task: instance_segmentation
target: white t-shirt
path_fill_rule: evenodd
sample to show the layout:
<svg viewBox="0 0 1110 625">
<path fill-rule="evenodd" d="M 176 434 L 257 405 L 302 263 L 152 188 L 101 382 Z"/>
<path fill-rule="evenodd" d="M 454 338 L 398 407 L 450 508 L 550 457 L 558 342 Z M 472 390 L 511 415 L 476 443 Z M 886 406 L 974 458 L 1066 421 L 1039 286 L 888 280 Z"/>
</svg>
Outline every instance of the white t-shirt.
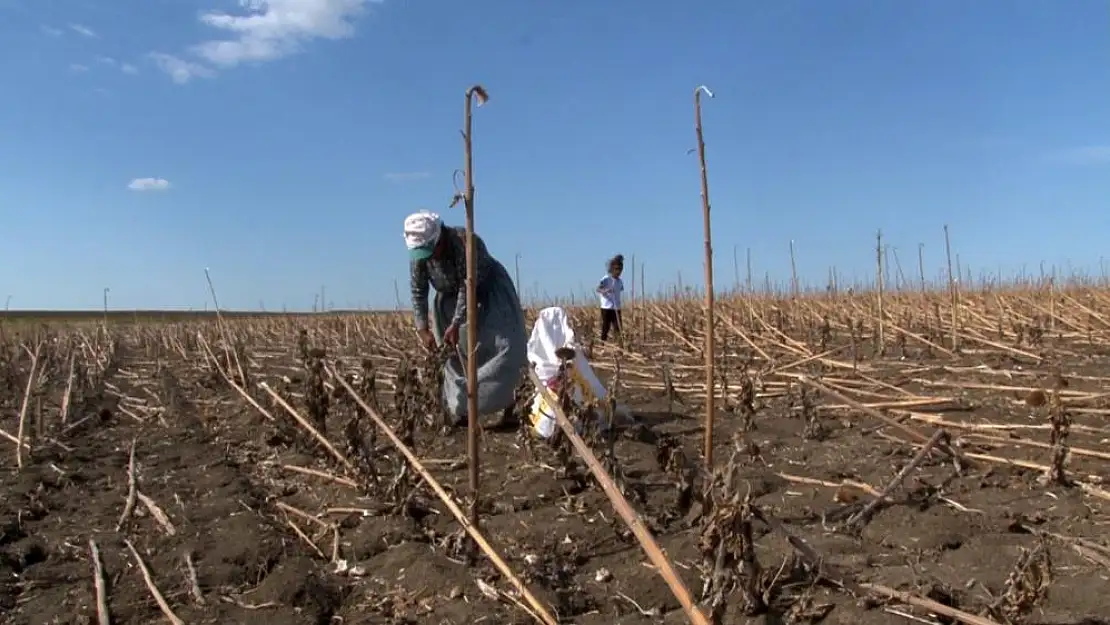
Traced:
<svg viewBox="0 0 1110 625">
<path fill-rule="evenodd" d="M 621 294 L 624 288 L 622 279 L 606 274 L 599 283 L 598 287 L 602 290 L 599 294 L 600 304 L 600 308 L 611 310 L 621 310 Z"/>
</svg>

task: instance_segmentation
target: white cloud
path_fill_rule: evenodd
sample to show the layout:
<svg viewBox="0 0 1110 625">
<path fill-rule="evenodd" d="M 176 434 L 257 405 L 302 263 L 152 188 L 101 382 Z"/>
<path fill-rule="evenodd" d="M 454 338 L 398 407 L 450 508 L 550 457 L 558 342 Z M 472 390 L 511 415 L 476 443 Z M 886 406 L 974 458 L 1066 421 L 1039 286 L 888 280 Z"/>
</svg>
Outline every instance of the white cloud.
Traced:
<svg viewBox="0 0 1110 625">
<path fill-rule="evenodd" d="M 97 56 L 95 60 L 99 64 L 108 67 L 117 69 L 122 72 L 128 74 L 138 74 L 138 68 L 132 64 L 121 62 L 111 57 L 103 56 Z"/>
<path fill-rule="evenodd" d="M 354 36 L 354 20 L 362 14 L 371 3 L 379 3 L 385 0 L 238 0 L 240 11 L 235 14 L 214 10 L 202 13 L 198 19 L 207 26 L 225 32 L 228 36 L 204 41 L 190 47 L 188 52 L 210 65 L 221 68 L 230 68 L 245 63 L 257 63 L 270 61 L 297 53 L 305 43 L 318 39 L 336 40 Z M 195 67 L 206 67 L 195 63 Z"/>
<path fill-rule="evenodd" d="M 129 183 L 128 188 L 134 191 L 164 191 L 169 189 L 171 185 L 168 180 L 160 178 L 136 178 Z"/>
<path fill-rule="evenodd" d="M 1105 145 L 1093 145 L 1077 147 L 1057 151 L 1049 155 L 1049 159 L 1055 162 L 1074 165 L 1091 165 L 1110 164 L 1110 144 Z"/>
<path fill-rule="evenodd" d="M 69 66 L 69 69 L 74 72 L 78 72 L 81 73 L 86 72 L 90 69 L 88 66 L 81 64 L 74 63 Z"/>
<path fill-rule="evenodd" d="M 430 177 L 430 173 L 425 171 L 419 171 L 415 172 L 391 172 L 384 175 L 385 179 L 391 182 L 408 182 L 425 179 Z"/>
<path fill-rule="evenodd" d="M 83 25 L 79 24 L 69 24 L 69 28 L 73 31 L 86 37 L 93 38 L 97 38 L 98 34 L 91 29 Z"/>
<path fill-rule="evenodd" d="M 61 36 L 63 33 L 62 29 L 43 25 L 41 28 L 42 32 L 50 36 L 57 37 Z"/>
<path fill-rule="evenodd" d="M 211 78 L 216 74 L 213 70 L 205 66 L 185 60 L 177 56 L 160 53 L 151 53 L 150 56 L 162 71 L 169 75 L 175 83 L 184 84 L 195 78 Z"/>
</svg>

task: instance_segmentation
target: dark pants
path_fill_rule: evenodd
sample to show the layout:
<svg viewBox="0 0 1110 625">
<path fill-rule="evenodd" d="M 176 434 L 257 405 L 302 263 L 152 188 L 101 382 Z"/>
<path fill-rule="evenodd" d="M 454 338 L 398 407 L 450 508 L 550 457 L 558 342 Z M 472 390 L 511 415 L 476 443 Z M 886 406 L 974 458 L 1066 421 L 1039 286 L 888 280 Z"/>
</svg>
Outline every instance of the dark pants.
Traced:
<svg viewBox="0 0 1110 625">
<path fill-rule="evenodd" d="M 611 329 L 615 329 L 617 334 L 620 335 L 622 330 L 622 316 L 620 310 L 608 309 L 600 309 L 601 315 L 601 340 L 607 342 Z"/>
</svg>

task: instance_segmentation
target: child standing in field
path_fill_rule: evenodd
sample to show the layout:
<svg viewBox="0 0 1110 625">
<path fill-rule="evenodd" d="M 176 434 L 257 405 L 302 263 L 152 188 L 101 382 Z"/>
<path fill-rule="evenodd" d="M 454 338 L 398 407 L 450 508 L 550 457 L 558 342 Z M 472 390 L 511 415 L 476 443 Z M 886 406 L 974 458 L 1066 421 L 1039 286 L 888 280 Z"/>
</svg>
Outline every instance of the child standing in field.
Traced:
<svg viewBox="0 0 1110 625">
<path fill-rule="evenodd" d="M 607 268 L 607 273 L 601 280 L 596 290 L 600 300 L 601 326 L 601 341 L 607 341 L 611 330 L 615 329 L 619 336 L 622 330 L 621 303 L 621 294 L 624 288 L 621 276 L 623 269 L 623 256 L 619 254 L 608 261 Z"/>
</svg>

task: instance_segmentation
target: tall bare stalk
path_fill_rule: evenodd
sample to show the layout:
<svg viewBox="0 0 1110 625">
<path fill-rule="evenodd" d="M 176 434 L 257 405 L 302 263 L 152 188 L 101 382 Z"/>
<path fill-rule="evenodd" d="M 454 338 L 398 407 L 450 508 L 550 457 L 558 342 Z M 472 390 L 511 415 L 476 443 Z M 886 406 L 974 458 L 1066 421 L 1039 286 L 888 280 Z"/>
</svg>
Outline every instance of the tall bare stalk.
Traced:
<svg viewBox="0 0 1110 625">
<path fill-rule="evenodd" d="M 706 325 L 705 344 L 706 408 L 705 419 L 704 460 L 706 469 L 711 471 L 713 464 L 713 432 L 715 404 L 714 343 L 715 339 L 714 322 L 714 292 L 710 202 L 709 195 L 704 141 L 701 116 L 701 95 L 704 91 L 711 99 L 714 94 L 703 84 L 694 90 L 695 125 L 698 155 L 700 164 L 702 205 L 703 209 L 706 294 L 705 299 L 706 308 L 705 315 Z"/>
<path fill-rule="evenodd" d="M 468 429 L 467 445 L 469 466 L 469 484 L 472 496 L 469 513 L 471 522 L 477 526 L 478 522 L 479 475 L 480 465 L 477 364 L 476 360 L 478 327 L 476 269 L 474 237 L 474 192 L 472 158 L 472 102 L 476 99 L 479 107 L 489 100 L 488 92 L 480 85 L 473 85 L 465 92 L 464 117 L 464 166 L 465 186 L 463 198 L 465 210 L 466 240 L 467 338 L 467 357 L 466 362 Z"/>
</svg>

